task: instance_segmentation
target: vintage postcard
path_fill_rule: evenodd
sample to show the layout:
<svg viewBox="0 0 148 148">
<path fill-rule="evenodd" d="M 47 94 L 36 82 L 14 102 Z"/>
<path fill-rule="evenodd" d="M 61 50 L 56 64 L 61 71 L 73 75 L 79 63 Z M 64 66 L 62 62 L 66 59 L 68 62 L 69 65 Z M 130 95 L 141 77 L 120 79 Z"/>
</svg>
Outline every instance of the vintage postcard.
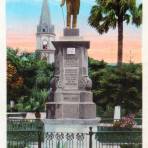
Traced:
<svg viewBox="0 0 148 148">
<path fill-rule="evenodd" d="M 6 58 L 7 102 L 6 106 L 7 114 L 7 139 L 6 144 L 8 148 L 106 148 L 143 148 L 142 136 L 143 132 L 142 127 L 142 101 L 143 91 L 142 87 L 143 73 L 142 50 L 143 9 L 143 0 L 6 0 L 5 4 L 6 6 Z"/>
</svg>

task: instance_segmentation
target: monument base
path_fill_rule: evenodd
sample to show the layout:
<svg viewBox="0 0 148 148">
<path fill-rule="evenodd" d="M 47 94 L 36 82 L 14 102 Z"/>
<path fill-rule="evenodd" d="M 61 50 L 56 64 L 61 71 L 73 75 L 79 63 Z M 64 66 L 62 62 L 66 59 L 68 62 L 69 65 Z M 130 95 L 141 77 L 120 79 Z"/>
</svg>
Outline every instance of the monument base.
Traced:
<svg viewBox="0 0 148 148">
<path fill-rule="evenodd" d="M 96 117 L 96 105 L 94 103 L 90 102 L 48 102 L 46 105 L 46 118 L 49 119 L 85 119 L 83 120 L 87 119 L 91 119 Z"/>
<path fill-rule="evenodd" d="M 73 132 L 77 133 L 81 132 L 79 133 L 87 132 L 89 131 L 89 127 L 93 127 L 93 131 L 97 131 L 97 127 L 99 123 L 99 121 L 100 119 L 95 118 L 93 119 L 45 119 L 43 120 L 45 127 L 45 131 L 48 132 Z"/>
<path fill-rule="evenodd" d="M 55 53 L 55 74 L 51 84 L 51 95 L 49 101 L 46 105 L 46 118 L 49 119 L 64 120 L 64 121 L 68 119 L 70 122 L 74 120 L 83 122 L 87 120 L 91 121 L 90 125 L 92 125 L 93 121 L 96 117 L 96 106 L 93 102 L 91 89 L 92 87 L 92 82 L 88 75 L 88 57 L 87 50 L 90 46 L 90 42 L 88 41 L 84 41 L 82 37 L 79 36 L 79 29 L 64 29 L 64 36 L 59 40 L 61 41 L 54 41 L 52 42 L 55 48 L 56 48 Z"/>
<path fill-rule="evenodd" d="M 75 29 L 71 28 L 70 29 L 66 28 L 64 30 L 64 36 L 79 36 L 79 29 Z"/>
</svg>

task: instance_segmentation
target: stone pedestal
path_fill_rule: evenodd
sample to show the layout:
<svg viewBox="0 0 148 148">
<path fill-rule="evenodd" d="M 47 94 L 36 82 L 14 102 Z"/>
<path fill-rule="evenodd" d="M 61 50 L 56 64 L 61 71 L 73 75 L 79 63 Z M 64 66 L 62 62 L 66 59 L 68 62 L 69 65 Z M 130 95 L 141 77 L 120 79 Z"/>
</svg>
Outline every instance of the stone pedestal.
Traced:
<svg viewBox="0 0 148 148">
<path fill-rule="evenodd" d="M 79 29 L 66 29 L 65 27 L 64 32 L 64 36 L 79 36 Z"/>
<path fill-rule="evenodd" d="M 55 70 L 54 77 L 51 81 L 51 88 L 50 92 L 49 101 L 46 105 L 46 113 L 48 119 L 94 119 L 96 116 L 96 106 L 92 101 L 92 91 L 91 93 L 92 82 L 90 78 L 88 76 L 88 59 L 87 50 L 90 46 L 90 42 L 89 41 L 85 41 L 81 38 L 83 37 L 78 36 L 79 31 L 77 30 L 64 30 L 64 37 L 60 38 L 60 41 L 53 41 L 53 45 L 54 45 L 56 49 L 55 52 Z"/>
<path fill-rule="evenodd" d="M 82 102 L 50 102 L 46 104 L 47 109 L 48 109 L 46 113 L 47 113 L 47 118 L 54 119 L 91 119 L 96 117 L 96 111 L 94 110 L 95 108 L 94 103 L 90 102 L 84 102 L 86 103 Z"/>
<path fill-rule="evenodd" d="M 44 124 L 44 128 L 45 132 L 65 132 L 69 133 L 67 132 L 80 133 L 84 133 L 89 132 L 89 127 L 93 127 L 93 131 L 96 132 L 97 132 L 97 127 L 99 120 L 100 119 L 96 120 L 96 118 L 92 119 L 82 119 L 84 120 L 80 119 L 45 119 L 43 120 Z"/>
</svg>

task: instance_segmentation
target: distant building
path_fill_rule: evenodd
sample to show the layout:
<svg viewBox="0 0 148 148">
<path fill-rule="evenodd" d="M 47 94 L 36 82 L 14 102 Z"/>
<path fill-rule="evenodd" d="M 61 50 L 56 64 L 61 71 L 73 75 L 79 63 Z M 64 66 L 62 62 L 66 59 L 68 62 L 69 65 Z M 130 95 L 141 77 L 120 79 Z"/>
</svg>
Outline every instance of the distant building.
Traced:
<svg viewBox="0 0 148 148">
<path fill-rule="evenodd" d="M 42 8 L 41 13 L 39 25 L 37 27 L 36 40 L 37 38 L 36 43 L 36 52 L 37 50 L 40 54 L 40 58 L 43 60 L 46 60 L 48 64 L 49 63 L 53 63 L 54 61 L 54 55 L 55 49 L 52 43 L 55 39 L 54 27 L 51 23 L 50 10 L 49 12 L 48 4 L 48 0 L 43 0 Z"/>
</svg>

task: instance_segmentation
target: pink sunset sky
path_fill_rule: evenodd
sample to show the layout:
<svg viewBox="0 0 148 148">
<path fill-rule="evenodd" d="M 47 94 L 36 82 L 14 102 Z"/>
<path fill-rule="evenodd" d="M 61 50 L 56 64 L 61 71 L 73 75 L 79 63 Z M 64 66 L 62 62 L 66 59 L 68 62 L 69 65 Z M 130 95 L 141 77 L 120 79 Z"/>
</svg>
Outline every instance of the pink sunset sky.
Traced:
<svg viewBox="0 0 148 148">
<path fill-rule="evenodd" d="M 36 50 L 36 27 L 39 21 L 41 10 L 42 0 L 7 0 L 7 47 L 17 48 L 28 51 L 28 52 L 32 52 Z M 89 56 L 95 59 L 99 60 L 103 60 L 110 63 L 117 63 L 117 29 L 111 30 L 106 34 L 100 35 L 92 28 L 88 25 L 87 21 L 91 7 L 94 5 L 94 0 L 90 0 L 88 1 L 82 0 L 81 6 L 81 10 L 78 19 L 80 31 L 81 36 L 83 36 L 85 40 L 90 40 L 90 49 L 88 50 Z M 129 62 L 130 60 L 137 63 L 141 62 L 141 47 L 142 49 L 141 40 L 141 27 L 137 28 L 133 25 L 128 25 L 124 24 L 124 47 L 123 58 L 124 62 Z M 52 0 L 54 1 L 49 0 L 49 4 L 51 15 L 52 22 L 55 26 L 56 40 L 62 35 L 62 31 L 64 27 L 64 23 L 59 4 L 60 2 L 57 0 Z M 65 13 L 65 7 L 64 10 Z"/>
</svg>

